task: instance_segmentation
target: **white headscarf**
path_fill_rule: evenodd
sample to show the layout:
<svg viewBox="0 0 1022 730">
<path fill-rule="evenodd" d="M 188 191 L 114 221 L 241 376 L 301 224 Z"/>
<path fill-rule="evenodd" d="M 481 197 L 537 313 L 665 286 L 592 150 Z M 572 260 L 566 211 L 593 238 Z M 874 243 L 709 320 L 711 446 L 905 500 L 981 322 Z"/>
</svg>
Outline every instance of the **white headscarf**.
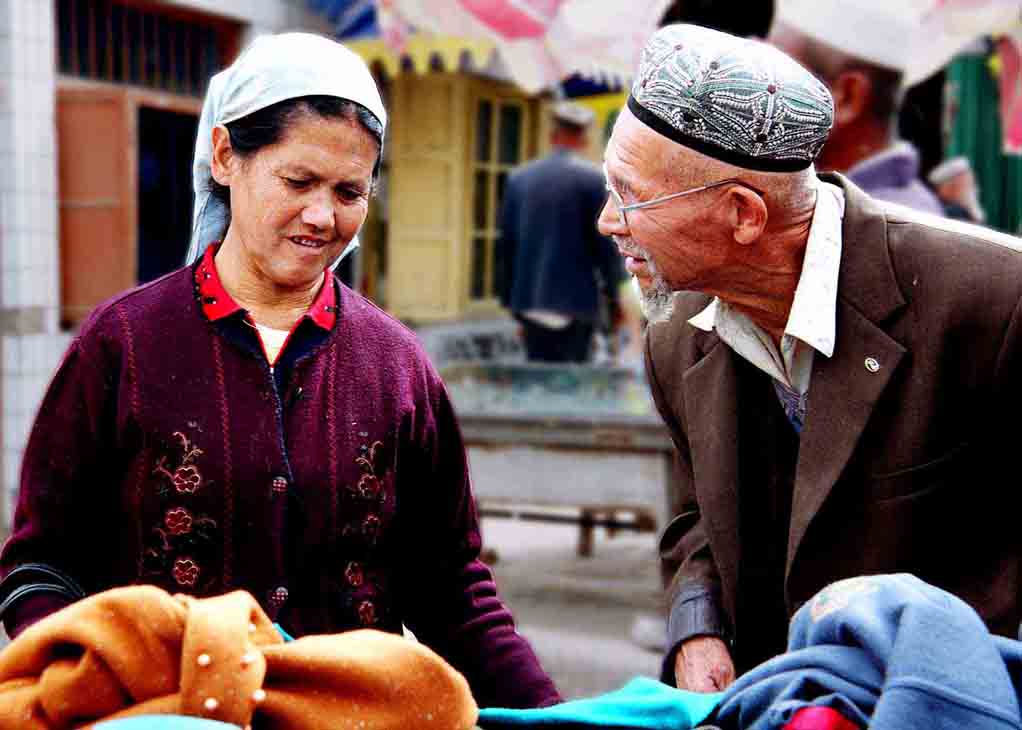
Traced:
<svg viewBox="0 0 1022 730">
<path fill-rule="evenodd" d="M 233 122 L 259 110 L 288 99 L 313 95 L 331 96 L 355 102 L 369 110 L 385 128 L 387 118 L 380 94 L 369 70 L 360 57 L 337 42 L 309 33 L 285 33 L 257 37 L 231 66 L 211 79 L 200 118 L 193 165 L 193 188 L 195 195 L 192 232 L 186 263 L 191 263 L 200 257 L 211 242 L 222 240 L 229 220 L 229 208 L 214 197 L 210 188 L 213 127 Z M 359 245 L 356 236 L 333 265 Z"/>
</svg>

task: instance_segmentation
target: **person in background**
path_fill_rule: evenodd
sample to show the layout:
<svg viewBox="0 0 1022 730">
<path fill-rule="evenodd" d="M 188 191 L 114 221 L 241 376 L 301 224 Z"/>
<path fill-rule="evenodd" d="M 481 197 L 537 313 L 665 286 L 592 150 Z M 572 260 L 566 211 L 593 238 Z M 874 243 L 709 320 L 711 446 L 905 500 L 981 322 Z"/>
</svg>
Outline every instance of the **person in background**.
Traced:
<svg viewBox="0 0 1022 730">
<path fill-rule="evenodd" d="M 500 299 L 520 323 L 528 360 L 548 362 L 583 362 L 590 359 L 594 334 L 603 314 L 612 330 L 619 322 L 618 285 L 625 278 L 613 244 L 597 232 L 595 222 L 606 196 L 603 179 L 597 167 L 579 156 L 588 146 L 588 132 L 594 117 L 592 111 L 574 102 L 560 102 L 553 107 L 552 152 L 516 170 L 507 181 L 500 218 L 500 236 L 496 251 L 500 276 L 498 287 Z"/>
<path fill-rule="evenodd" d="M 943 206 L 947 217 L 972 223 L 983 224 L 986 219 L 985 212 L 979 199 L 979 191 L 972 168 L 968 159 L 962 155 L 947 160 L 936 166 L 928 176 L 928 180 L 935 190 Z"/>
<path fill-rule="evenodd" d="M 817 174 L 813 165 L 836 113 L 829 91 L 821 81 L 775 47 L 688 24 L 663 27 L 646 44 L 630 92 L 604 154 L 610 197 L 599 219 L 600 231 L 613 238 L 642 289 L 646 317 L 645 364 L 654 400 L 675 442 L 678 465 L 670 502 L 673 515 L 659 543 L 664 567 L 673 575 L 663 680 L 694 691 L 721 691 L 740 673 L 785 650 L 789 619 L 801 604 L 834 580 L 870 573 L 907 571 L 966 600 L 996 634 L 1015 637 L 1022 617 L 1022 562 L 1017 523 L 1022 497 L 1014 464 L 1017 415 L 1022 405 L 1022 246 L 1012 237 L 876 200 L 838 173 Z"/>
<path fill-rule="evenodd" d="M 834 127 L 815 164 L 820 171 L 838 171 L 874 198 L 904 205 L 921 211 L 942 215 L 943 209 L 938 199 L 921 181 L 918 151 L 908 142 L 896 139 L 898 114 L 902 99 L 905 38 L 916 29 L 906 18 L 898 3 L 890 0 L 778 0 L 768 40 L 808 69 L 827 85 L 835 103 Z"/>
<path fill-rule="evenodd" d="M 40 407 L 25 453 L 13 532 L 0 555 L 0 613 L 10 636 L 75 600 L 113 587 L 141 583 L 204 598 L 242 588 L 254 596 L 268 616 L 293 636 L 336 633 L 365 627 L 401 634 L 404 626 L 463 674 L 480 705 L 531 707 L 559 702 L 559 695 L 498 596 L 491 572 L 480 560 L 481 539 L 463 444 L 448 392 L 412 332 L 339 281 L 329 270 L 364 224 L 382 152 L 386 113 L 374 80 L 362 59 L 336 42 L 304 32 L 259 37 L 230 67 L 212 79 L 200 120 L 194 165 L 195 213 L 189 265 L 98 306 L 71 344 Z"/>
</svg>

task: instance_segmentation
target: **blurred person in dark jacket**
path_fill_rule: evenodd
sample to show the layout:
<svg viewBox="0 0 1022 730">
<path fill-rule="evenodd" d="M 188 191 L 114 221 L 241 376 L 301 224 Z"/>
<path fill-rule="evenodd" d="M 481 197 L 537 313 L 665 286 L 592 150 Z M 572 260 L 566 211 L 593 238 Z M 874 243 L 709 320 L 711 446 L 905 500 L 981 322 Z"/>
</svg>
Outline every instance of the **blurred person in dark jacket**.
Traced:
<svg viewBox="0 0 1022 730">
<path fill-rule="evenodd" d="M 931 171 L 928 178 L 943 206 L 947 217 L 972 223 L 983 224 L 986 219 L 985 212 L 979 200 L 979 190 L 969 160 L 963 156 L 957 156 L 942 162 Z"/>
<path fill-rule="evenodd" d="M 598 168 L 578 155 L 587 145 L 587 132 L 595 116 L 589 109 L 571 102 L 559 102 L 553 109 L 554 125 L 551 139 L 553 150 L 546 156 L 515 171 L 508 180 L 500 218 L 501 236 L 496 248 L 501 273 L 499 292 L 502 304 L 512 311 L 521 324 L 528 360 L 551 362 L 583 362 L 590 358 L 594 333 L 602 318 L 615 327 L 618 319 L 618 285 L 624 278 L 619 256 L 611 241 L 599 235 L 595 222 L 606 196 L 603 177 Z"/>
<path fill-rule="evenodd" d="M 908 40 L 918 25 L 912 12 L 886 0 L 779 0 L 768 40 L 812 72 L 828 86 L 835 103 L 834 127 L 815 164 L 820 171 L 838 171 L 873 197 L 942 216 L 942 204 L 920 179 L 919 153 L 912 144 L 896 138 L 898 115 L 906 82 Z"/>
</svg>

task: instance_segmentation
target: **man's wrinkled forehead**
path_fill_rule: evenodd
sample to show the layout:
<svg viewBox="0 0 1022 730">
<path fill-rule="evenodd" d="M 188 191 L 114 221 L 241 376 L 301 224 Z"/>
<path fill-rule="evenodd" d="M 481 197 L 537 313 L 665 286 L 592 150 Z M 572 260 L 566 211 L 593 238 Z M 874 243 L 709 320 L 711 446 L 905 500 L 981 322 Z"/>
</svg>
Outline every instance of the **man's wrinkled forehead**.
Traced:
<svg viewBox="0 0 1022 730">
<path fill-rule="evenodd" d="M 625 106 L 618 116 L 607 144 L 604 157 L 608 169 L 613 173 L 631 176 L 655 175 L 662 167 L 664 158 L 669 156 L 682 147 L 658 134 L 640 121 Z"/>
<path fill-rule="evenodd" d="M 610 183 L 619 182 L 618 192 L 625 192 L 626 187 L 636 191 L 659 187 L 683 173 L 686 167 L 704 164 L 706 159 L 703 155 L 663 136 L 635 117 L 628 108 L 624 107 L 616 121 L 606 148 L 604 157 L 608 173 L 613 179 Z"/>
</svg>

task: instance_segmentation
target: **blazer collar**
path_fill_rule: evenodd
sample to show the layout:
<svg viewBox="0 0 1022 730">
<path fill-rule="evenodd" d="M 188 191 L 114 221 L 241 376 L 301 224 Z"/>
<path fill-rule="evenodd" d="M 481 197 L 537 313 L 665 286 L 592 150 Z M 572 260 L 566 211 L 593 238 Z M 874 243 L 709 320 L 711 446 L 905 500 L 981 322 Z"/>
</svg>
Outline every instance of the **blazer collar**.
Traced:
<svg viewBox="0 0 1022 730">
<path fill-rule="evenodd" d="M 821 179 L 841 187 L 845 194 L 846 205 L 842 230 L 842 253 L 838 284 L 838 296 L 872 322 L 880 324 L 906 304 L 890 258 L 887 223 L 883 208 L 847 178 L 837 173 L 820 174 Z"/>
</svg>

